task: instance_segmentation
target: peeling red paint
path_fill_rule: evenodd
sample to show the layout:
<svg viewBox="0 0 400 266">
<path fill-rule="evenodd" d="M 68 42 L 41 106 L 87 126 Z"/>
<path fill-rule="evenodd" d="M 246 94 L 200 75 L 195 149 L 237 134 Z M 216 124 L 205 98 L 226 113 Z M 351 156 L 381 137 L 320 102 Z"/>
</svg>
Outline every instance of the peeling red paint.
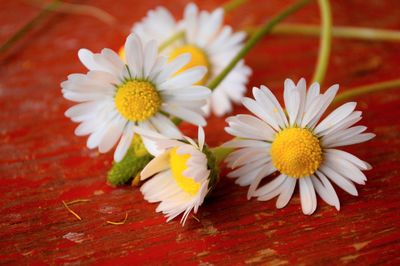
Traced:
<svg viewBox="0 0 400 266">
<path fill-rule="evenodd" d="M 97 51 L 104 47 L 119 49 L 132 23 L 142 17 L 148 9 L 163 4 L 179 15 L 186 1 L 116 1 L 97 0 L 84 2 L 103 8 L 118 19 L 118 26 L 109 26 L 89 16 L 65 14 L 51 15 L 40 28 L 32 32 L 4 57 L 0 65 L 0 234 L 0 262 L 6 264 L 46 265 L 51 264 L 101 264 L 108 265 L 164 264 L 168 261 L 172 264 L 196 265 L 209 263 L 223 265 L 264 264 L 274 265 L 295 264 L 377 264 L 398 265 L 400 249 L 400 181 L 400 94 L 395 90 L 357 98 L 358 108 L 364 112 L 362 121 L 378 136 L 372 141 L 346 149 L 369 162 L 375 167 L 367 173 L 368 181 L 365 186 L 358 186 L 359 197 L 353 197 L 337 189 L 341 202 L 341 211 L 337 212 L 319 199 L 317 212 L 311 216 L 301 214 L 298 191 L 285 209 L 277 210 L 274 202 L 246 201 L 247 188 L 238 187 L 223 174 L 217 189 L 200 209 L 196 219 L 190 218 L 183 229 L 177 220 L 166 224 L 162 214 L 155 213 L 156 205 L 144 201 L 137 187 L 112 188 L 105 183 L 106 173 L 112 163 L 112 154 L 103 155 L 85 148 L 86 139 L 72 135 L 76 125 L 62 115 L 71 104 L 62 98 L 59 84 L 70 73 L 84 71 L 75 54 L 81 46 Z M 340 83 L 342 91 L 355 86 L 399 77 L 400 47 L 398 43 L 376 43 L 335 39 L 326 84 Z M 283 80 L 289 78 L 311 77 L 318 49 L 318 38 L 271 36 L 255 48 L 246 59 L 254 72 L 249 87 L 266 84 L 281 96 Z M 354 0 L 350 1 L 332 1 L 335 25 L 365 26 L 400 30 L 399 1 Z M 293 1 L 253 1 L 228 15 L 227 21 L 237 28 L 244 28 L 263 21 Z M 0 20 L 2 27 L 0 38 L 1 43 L 38 12 L 37 8 L 18 1 L 1 1 Z M 208 144 L 217 145 L 230 138 L 227 134 L 223 134 L 224 118 L 211 117 L 206 129 Z M 319 23 L 318 7 L 314 3 L 287 20 L 292 22 Z M 68 201 L 85 197 L 91 201 L 72 205 L 73 210 L 83 218 L 80 222 L 63 207 L 62 200 Z M 124 216 L 126 211 L 129 215 L 125 224 L 116 226 L 107 224 L 106 220 L 117 220 Z M 212 9 L 223 1 L 198 1 L 201 7 Z M 196 136 L 197 128 L 183 123 L 182 128 L 187 135 Z M 236 106 L 235 112 L 244 112 L 244 108 Z"/>
</svg>

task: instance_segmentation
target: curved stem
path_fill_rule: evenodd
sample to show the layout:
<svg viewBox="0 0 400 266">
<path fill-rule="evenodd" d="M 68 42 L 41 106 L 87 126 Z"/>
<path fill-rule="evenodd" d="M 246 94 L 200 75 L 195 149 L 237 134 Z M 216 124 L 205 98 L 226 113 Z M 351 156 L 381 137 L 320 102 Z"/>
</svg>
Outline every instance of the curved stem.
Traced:
<svg viewBox="0 0 400 266">
<path fill-rule="evenodd" d="M 159 52 L 163 51 L 166 48 L 170 45 L 179 40 L 185 38 L 185 32 L 182 30 L 173 35 L 165 41 L 164 42 L 160 44 L 159 48 Z"/>
<path fill-rule="evenodd" d="M 349 39 L 358 39 L 368 41 L 387 41 L 400 42 L 400 31 L 390 30 L 377 29 L 362 27 L 338 26 L 332 26 L 332 36 L 335 37 Z M 296 23 L 284 24 L 283 23 L 276 26 L 271 34 L 286 35 L 292 35 L 315 36 L 320 36 L 321 32 L 321 27 L 317 25 L 300 24 Z M 246 31 L 252 31 L 251 28 Z"/>
<path fill-rule="evenodd" d="M 320 8 L 321 18 L 321 25 L 320 46 L 318 59 L 315 71 L 312 80 L 316 82 L 322 83 L 325 77 L 329 61 L 331 47 L 332 31 L 332 18 L 330 5 L 329 0 L 317 0 Z"/>
<path fill-rule="evenodd" d="M 216 88 L 230 72 L 243 57 L 266 35 L 269 34 L 276 25 L 290 15 L 294 13 L 300 9 L 307 4 L 311 0 L 299 0 L 294 4 L 281 12 L 266 23 L 257 30 L 246 43 L 245 45 L 231 61 L 221 72 L 221 73 L 212 80 L 207 87 L 212 90 Z"/>
<path fill-rule="evenodd" d="M 223 5 L 223 9 L 227 12 L 229 12 L 239 7 L 247 2 L 247 0 L 232 0 L 228 2 Z"/>
<path fill-rule="evenodd" d="M 3 44 L 0 47 L 0 53 L 4 53 L 5 52 L 16 42 L 21 38 L 30 30 L 42 21 L 51 11 L 56 10 L 61 3 L 58 0 L 54 0 L 43 8 L 36 16 L 22 27 Z"/>
<path fill-rule="evenodd" d="M 400 89 L 400 79 L 394 79 L 396 80 L 392 80 L 383 82 L 375 83 L 363 86 L 357 87 L 341 93 L 337 95 L 333 101 L 333 103 L 337 103 L 348 99 L 370 93 L 377 92 L 390 89 Z"/>
</svg>

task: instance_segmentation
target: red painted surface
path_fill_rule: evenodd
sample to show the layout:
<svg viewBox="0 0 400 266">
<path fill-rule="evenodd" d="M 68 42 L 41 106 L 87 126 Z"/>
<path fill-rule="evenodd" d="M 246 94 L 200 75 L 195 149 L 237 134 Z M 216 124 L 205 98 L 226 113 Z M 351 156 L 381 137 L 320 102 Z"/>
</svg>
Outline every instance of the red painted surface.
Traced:
<svg viewBox="0 0 400 266">
<path fill-rule="evenodd" d="M 76 57 L 77 49 L 84 47 L 97 51 L 104 47 L 116 49 L 122 44 L 131 24 L 145 15 L 147 9 L 163 4 L 179 15 L 187 1 L 112 1 L 100 0 L 84 2 L 104 9 L 117 18 L 120 25 L 112 27 L 91 17 L 79 15 L 51 15 L 43 24 L 18 43 L 0 62 L 0 264 L 65 264 L 69 265 L 102 263 L 112 265 L 145 264 L 219 264 L 223 265 L 264 264 L 279 265 L 288 264 L 400 264 L 400 175 L 400 93 L 394 90 L 358 98 L 358 108 L 364 112 L 363 124 L 378 136 L 372 141 L 347 149 L 371 163 L 375 168 L 369 172 L 366 186 L 358 186 L 359 197 L 350 196 L 337 189 L 343 209 L 339 212 L 319 200 L 317 212 L 311 216 L 301 214 L 298 191 L 287 207 L 276 211 L 274 201 L 264 202 L 246 201 L 246 188 L 240 188 L 223 175 L 217 189 L 201 208 L 197 216 L 200 222 L 190 218 L 183 229 L 177 221 L 166 224 L 162 215 L 155 213 L 156 205 L 145 202 L 137 188 L 126 187 L 112 188 L 105 184 L 106 171 L 110 168 L 112 154 L 101 155 L 84 147 L 86 139 L 72 135 L 76 125 L 63 116 L 64 111 L 72 104 L 61 97 L 59 84 L 68 74 L 85 70 Z M 326 84 L 340 83 L 342 89 L 373 82 L 399 78 L 400 43 L 375 43 L 335 39 Z M 266 38 L 247 58 L 247 63 L 255 70 L 249 86 L 265 84 L 280 94 L 284 78 L 312 77 L 319 42 L 316 38 L 274 36 Z M 365 26 L 400 30 L 400 1 L 349 0 L 345 1 L 332 1 L 335 25 Z M 23 1 L 10 1 L 0 0 L 0 42 L 2 42 L 39 11 Z M 230 14 L 227 21 L 238 29 L 261 22 L 292 1 L 254 1 Z M 223 133 L 224 119 L 212 117 L 206 130 L 208 143 L 215 146 L 229 138 Z M 313 4 L 287 20 L 294 22 L 319 23 L 318 7 Z M 84 220 L 78 221 L 63 207 L 62 200 L 72 200 L 85 197 L 91 201 L 71 206 Z M 219 5 L 221 1 L 198 1 L 201 7 L 211 9 Z M 117 221 L 124 219 L 125 211 L 129 214 L 126 224 L 117 226 L 106 224 L 107 220 Z M 196 128 L 183 124 L 183 129 L 188 135 L 195 136 Z M 242 107 L 237 107 L 234 112 L 243 112 Z"/>
</svg>

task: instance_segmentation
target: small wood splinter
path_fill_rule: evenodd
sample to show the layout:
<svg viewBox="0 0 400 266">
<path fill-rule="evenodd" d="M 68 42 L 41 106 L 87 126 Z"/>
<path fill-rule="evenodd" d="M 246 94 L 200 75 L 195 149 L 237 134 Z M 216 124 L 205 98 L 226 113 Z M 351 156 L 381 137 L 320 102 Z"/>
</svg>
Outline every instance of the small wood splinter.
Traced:
<svg viewBox="0 0 400 266">
<path fill-rule="evenodd" d="M 82 218 L 68 206 L 68 205 L 64 200 L 62 201 L 66 209 L 72 214 L 79 220 L 82 220 Z"/>
<path fill-rule="evenodd" d="M 200 221 L 196 216 L 192 214 L 192 218 L 196 220 L 197 222 L 201 222 Z"/>
<path fill-rule="evenodd" d="M 90 201 L 90 199 L 76 199 L 78 200 L 69 201 L 71 202 L 66 202 L 67 205 L 72 205 L 77 203 L 86 202 Z"/>
<path fill-rule="evenodd" d="M 128 217 L 128 213 L 126 211 L 125 216 L 125 217 L 123 221 L 116 222 L 110 221 L 105 221 L 109 224 L 116 225 L 121 225 L 125 224 L 125 221 L 126 223 Z"/>
</svg>

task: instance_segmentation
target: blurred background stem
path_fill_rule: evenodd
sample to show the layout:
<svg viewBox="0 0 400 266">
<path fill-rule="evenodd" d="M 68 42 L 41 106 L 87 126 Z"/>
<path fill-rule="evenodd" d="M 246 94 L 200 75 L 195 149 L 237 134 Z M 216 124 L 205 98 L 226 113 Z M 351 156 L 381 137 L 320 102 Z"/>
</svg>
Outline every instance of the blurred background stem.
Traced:
<svg viewBox="0 0 400 266">
<path fill-rule="evenodd" d="M 7 51 L 16 42 L 21 38 L 34 27 L 39 23 L 52 11 L 56 9 L 60 4 L 59 0 L 55 0 L 50 3 L 44 7 L 42 9 L 36 16 L 22 27 L 4 43 L 1 45 L 0 49 L 0 53 L 3 53 Z"/>
<path fill-rule="evenodd" d="M 362 27 L 338 26 L 332 26 L 332 36 L 336 38 L 353 39 L 368 41 L 389 41 L 400 42 L 400 31 L 391 30 L 377 29 Z M 308 36 L 315 37 L 320 36 L 321 31 L 321 27 L 317 25 L 312 25 L 293 23 L 283 23 L 278 25 L 273 29 L 272 34 L 281 35 L 293 35 Z M 249 29 L 248 32 L 253 32 L 255 29 Z"/>
<path fill-rule="evenodd" d="M 332 33 L 332 17 L 330 4 L 329 0 L 318 0 L 320 11 L 321 21 L 320 44 L 318 58 L 312 80 L 321 84 L 322 84 L 326 74 L 329 63 L 330 53 L 331 49 Z"/>
<path fill-rule="evenodd" d="M 301 9 L 303 7 L 311 1 L 309 0 L 299 0 L 292 5 L 285 9 L 275 16 L 273 17 L 262 26 L 260 26 L 248 40 L 241 50 L 238 53 L 224 69 L 209 83 L 207 87 L 212 90 L 216 88 L 224 79 L 236 65 L 239 61 L 243 59 L 256 44 L 265 36 L 270 33 L 275 26 L 290 15 Z"/>
<path fill-rule="evenodd" d="M 363 95 L 369 94 L 371 93 L 392 89 L 400 89 L 400 79 L 396 79 L 394 80 L 386 81 L 382 82 L 374 83 L 357 87 L 345 91 L 337 95 L 333 101 L 333 103 L 336 103 Z"/>
<path fill-rule="evenodd" d="M 227 12 L 229 12 L 243 5 L 244 4 L 246 4 L 247 0 L 232 0 L 228 2 L 223 5 L 223 9 Z"/>
</svg>

